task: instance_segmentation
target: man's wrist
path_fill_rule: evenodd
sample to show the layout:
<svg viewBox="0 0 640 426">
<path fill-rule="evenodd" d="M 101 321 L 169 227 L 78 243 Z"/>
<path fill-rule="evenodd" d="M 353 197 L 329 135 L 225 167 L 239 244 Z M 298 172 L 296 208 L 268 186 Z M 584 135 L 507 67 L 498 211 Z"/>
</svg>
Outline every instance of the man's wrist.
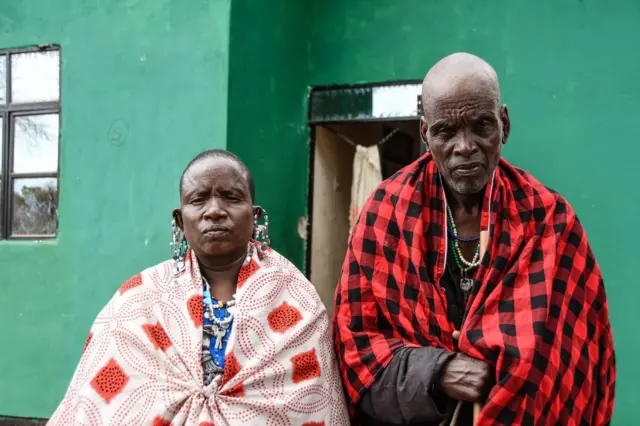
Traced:
<svg viewBox="0 0 640 426">
<path fill-rule="evenodd" d="M 441 384 L 443 375 L 449 362 L 455 358 L 456 352 L 443 351 L 438 357 L 434 369 L 434 380 L 429 390 L 432 395 L 436 392 L 441 392 L 442 388 Z"/>
</svg>

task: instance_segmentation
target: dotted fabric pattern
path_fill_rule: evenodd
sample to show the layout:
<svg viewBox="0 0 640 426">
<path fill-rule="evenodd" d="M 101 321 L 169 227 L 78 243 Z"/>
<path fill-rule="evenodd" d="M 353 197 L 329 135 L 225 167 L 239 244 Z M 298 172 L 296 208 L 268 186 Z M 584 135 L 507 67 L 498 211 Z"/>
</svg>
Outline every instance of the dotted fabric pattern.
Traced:
<svg viewBox="0 0 640 426">
<path fill-rule="evenodd" d="M 274 332 L 283 333 L 295 326 L 298 322 L 302 320 L 302 315 L 299 310 L 285 302 L 283 302 L 280 306 L 273 310 L 268 316 L 267 320 L 270 327 Z"/>
<path fill-rule="evenodd" d="M 332 344 L 329 317 L 314 288 L 293 265 L 273 250 L 255 250 L 252 260 L 242 272 L 242 285 L 237 289 L 233 323 L 226 336 L 225 348 L 215 354 L 217 362 L 224 362 L 224 373 L 205 388 L 203 384 L 202 351 L 205 295 L 197 262 L 191 261 L 191 252 L 187 256 L 185 272 L 177 278 L 173 276 L 172 262 L 168 261 L 142 272 L 126 282 L 100 313 L 91 328 L 82 357 L 65 396 L 49 422 L 51 426 L 81 424 L 89 426 L 135 424 L 204 426 L 209 425 L 304 425 L 347 426 L 349 420 Z"/>
</svg>

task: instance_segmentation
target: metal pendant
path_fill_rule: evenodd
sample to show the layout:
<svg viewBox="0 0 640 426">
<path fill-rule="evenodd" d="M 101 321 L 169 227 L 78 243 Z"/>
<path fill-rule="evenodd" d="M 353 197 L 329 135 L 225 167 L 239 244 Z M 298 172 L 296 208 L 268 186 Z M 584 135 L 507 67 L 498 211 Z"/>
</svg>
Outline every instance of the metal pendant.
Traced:
<svg viewBox="0 0 640 426">
<path fill-rule="evenodd" d="M 218 350 L 222 349 L 222 340 L 223 338 L 226 334 L 227 330 L 229 327 L 230 323 L 226 322 L 228 323 L 214 323 L 212 329 L 213 327 L 213 334 L 216 339 L 216 343 L 215 344 L 214 349 Z"/>
<path fill-rule="evenodd" d="M 461 278 L 460 281 L 460 287 L 462 291 L 467 292 L 468 292 L 473 288 L 474 280 L 470 278 Z"/>
<path fill-rule="evenodd" d="M 208 349 L 210 345 L 212 333 L 209 329 L 208 331 L 206 324 L 203 328 L 203 342 L 202 344 L 203 348 L 207 348 Z"/>
</svg>

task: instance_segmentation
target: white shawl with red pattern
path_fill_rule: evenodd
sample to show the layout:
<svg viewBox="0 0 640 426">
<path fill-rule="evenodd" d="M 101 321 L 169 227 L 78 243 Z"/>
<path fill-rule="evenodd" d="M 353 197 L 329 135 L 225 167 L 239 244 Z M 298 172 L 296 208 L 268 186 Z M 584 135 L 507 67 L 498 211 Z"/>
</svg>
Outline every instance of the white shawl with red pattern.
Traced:
<svg viewBox="0 0 640 426">
<path fill-rule="evenodd" d="M 272 250 L 262 254 L 254 254 L 251 263 L 242 269 L 239 277 L 233 328 L 227 347 L 224 376 L 203 388 L 203 371 L 201 361 L 203 330 L 202 280 L 198 265 L 187 256 L 186 272 L 174 279 L 171 262 L 165 262 L 129 279 L 101 312 L 93 325 L 83 354 L 66 395 L 50 421 L 49 425 L 189 425 L 206 426 L 244 425 L 341 426 L 349 423 L 338 371 L 335 364 L 328 316 L 314 288 L 290 262 Z"/>
</svg>

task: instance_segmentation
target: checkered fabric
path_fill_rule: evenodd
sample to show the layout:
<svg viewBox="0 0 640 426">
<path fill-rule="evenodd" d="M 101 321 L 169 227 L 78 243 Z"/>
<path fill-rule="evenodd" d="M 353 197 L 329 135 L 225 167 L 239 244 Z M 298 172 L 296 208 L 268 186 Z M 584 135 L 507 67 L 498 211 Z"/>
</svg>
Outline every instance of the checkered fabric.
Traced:
<svg viewBox="0 0 640 426">
<path fill-rule="evenodd" d="M 459 344 L 460 351 L 489 363 L 495 368 L 496 382 L 478 420 L 478 424 L 527 425 L 608 425 L 612 416 L 615 386 L 615 359 L 605 291 L 600 271 L 588 243 L 585 233 L 572 208 L 562 196 L 546 188 L 532 176 L 502 160 L 485 192 L 481 228 L 490 232 L 487 251 L 477 272 Z M 352 234 L 335 298 L 334 325 L 335 340 L 341 371 L 353 413 L 360 398 L 400 348 L 430 346 L 454 350 L 452 335 L 454 327 L 447 317 L 447 300 L 444 290 L 438 284 L 444 272 L 447 249 L 444 189 L 432 157 L 428 154 L 381 184 L 368 201 Z"/>
</svg>

